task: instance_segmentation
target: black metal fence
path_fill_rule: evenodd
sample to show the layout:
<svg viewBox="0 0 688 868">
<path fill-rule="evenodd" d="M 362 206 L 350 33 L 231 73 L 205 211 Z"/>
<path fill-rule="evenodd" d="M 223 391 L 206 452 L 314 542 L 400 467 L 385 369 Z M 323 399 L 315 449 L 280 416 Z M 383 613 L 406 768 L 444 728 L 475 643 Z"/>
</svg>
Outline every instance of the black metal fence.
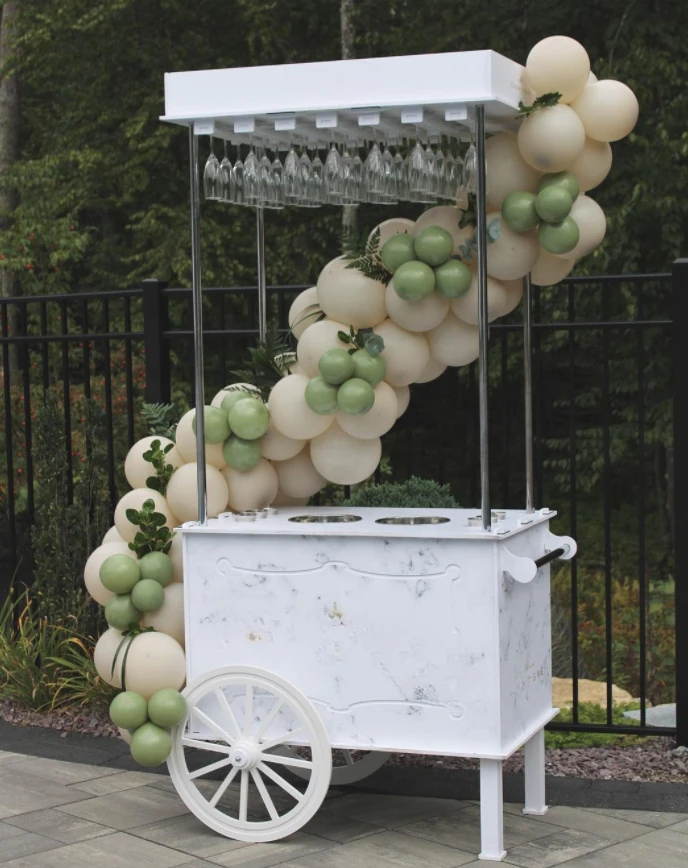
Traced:
<svg viewBox="0 0 688 868">
<path fill-rule="evenodd" d="M 553 288 L 534 290 L 535 449 L 536 505 L 558 508 L 555 531 L 572 534 L 579 542 L 579 557 L 553 569 L 554 675 L 572 680 L 570 720 L 554 725 L 565 729 L 674 735 L 676 729 L 646 727 L 646 707 L 677 701 L 679 742 L 688 744 L 688 564 L 677 540 L 688 525 L 688 514 L 677 486 L 688 477 L 688 462 L 680 445 L 688 440 L 688 396 L 678 373 L 688 368 L 688 260 L 680 260 L 665 274 L 572 278 Z M 108 490 L 112 506 L 126 487 L 121 468 L 129 446 L 145 432 L 139 413 L 141 402 L 174 402 L 182 409 L 192 401 L 193 366 L 190 292 L 150 279 L 134 290 L 0 300 L 3 422 L 0 432 L 0 597 L 18 568 L 23 579 L 31 579 L 30 530 L 35 518 L 35 493 L 40 474 L 33 444 L 33 426 L 46 389 L 57 393 L 63 416 L 64 441 L 53 445 L 64 455 L 71 497 L 88 437 L 79 403 L 83 397 L 97 403 L 105 421 Z M 477 385 L 475 365 L 449 370 L 433 382 L 412 388 L 411 406 L 385 438 L 381 477 L 422 476 L 449 483 L 462 506 L 479 503 Z M 501 507 L 521 507 L 525 502 L 521 328 L 518 311 L 490 327 L 490 437 L 492 503 Z M 231 372 L 256 337 L 257 308 L 254 287 L 210 288 L 205 293 L 206 375 L 208 398 L 231 380 Z M 305 286 L 269 287 L 269 321 L 284 330 L 290 303 Z M 604 683 L 605 719 L 591 719 L 582 699 L 582 678 Z M 640 727 L 620 718 L 614 707 L 614 685 L 625 687 L 641 706 Z"/>
</svg>

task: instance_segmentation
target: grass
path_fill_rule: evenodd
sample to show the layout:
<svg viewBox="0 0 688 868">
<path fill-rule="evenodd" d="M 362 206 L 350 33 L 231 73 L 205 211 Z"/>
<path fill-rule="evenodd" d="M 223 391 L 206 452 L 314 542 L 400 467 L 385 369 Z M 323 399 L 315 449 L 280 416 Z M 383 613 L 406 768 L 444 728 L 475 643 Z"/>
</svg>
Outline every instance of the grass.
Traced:
<svg viewBox="0 0 688 868">
<path fill-rule="evenodd" d="M 545 738 L 547 748 L 560 748 L 571 749 L 578 748 L 619 746 L 627 747 L 644 744 L 650 736 L 638 736 L 623 734 L 551 731 L 547 731 Z M 607 709 L 597 704 L 584 702 L 579 704 L 578 722 L 582 724 L 594 724 L 607 725 Z M 623 711 L 639 709 L 639 703 L 615 705 L 612 712 L 612 722 L 617 725 L 632 726 L 637 726 L 640 722 L 623 717 Z M 568 723 L 573 722 L 573 713 L 571 709 L 562 709 L 555 721 L 559 723 Z"/>
</svg>

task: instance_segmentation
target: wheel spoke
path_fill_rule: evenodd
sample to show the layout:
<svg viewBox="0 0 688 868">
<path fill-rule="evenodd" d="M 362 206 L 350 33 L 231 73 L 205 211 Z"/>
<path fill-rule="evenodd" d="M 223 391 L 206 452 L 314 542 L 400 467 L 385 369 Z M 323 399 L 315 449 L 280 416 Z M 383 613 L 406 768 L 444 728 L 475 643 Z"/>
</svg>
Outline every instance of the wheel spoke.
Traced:
<svg viewBox="0 0 688 868">
<path fill-rule="evenodd" d="M 271 710 L 269 714 L 261 724 L 254 737 L 258 742 L 260 740 L 270 725 L 274 720 L 284 704 L 282 700 L 278 700 Z"/>
<path fill-rule="evenodd" d="M 303 801 L 303 794 L 278 774 L 271 769 L 262 761 L 257 767 L 260 771 L 274 782 L 276 783 L 298 802 Z"/>
<path fill-rule="evenodd" d="M 354 765 L 354 760 L 352 754 L 352 752 L 347 750 L 343 750 L 342 752 L 345 760 L 346 765 Z"/>
<path fill-rule="evenodd" d="M 251 775 L 272 820 L 278 820 L 279 816 L 271 797 L 259 772 L 255 769 L 251 769 Z"/>
<path fill-rule="evenodd" d="M 218 735 L 231 747 L 235 740 L 232 736 L 227 733 L 226 730 L 209 717 L 207 714 L 196 707 L 193 709 L 193 713 L 203 722 Z"/>
<path fill-rule="evenodd" d="M 309 769 L 313 769 L 313 764 L 311 761 L 302 759 L 295 756 L 288 756 L 262 753 L 260 758 L 264 762 L 274 763 L 282 765 Z"/>
<path fill-rule="evenodd" d="M 241 774 L 240 793 L 239 816 L 239 821 L 243 823 L 247 822 L 248 802 L 248 793 L 249 775 L 247 770 L 242 770 Z"/>
<path fill-rule="evenodd" d="M 213 692 L 218 700 L 229 720 L 230 726 L 232 728 L 235 738 L 240 737 L 241 731 L 231 707 L 223 690 L 219 688 Z"/>
<path fill-rule="evenodd" d="M 278 745 L 282 744 L 299 737 L 306 732 L 305 727 L 301 727 L 296 730 L 284 733 L 278 737 L 276 737 L 260 744 L 261 750 L 266 751 Z"/>
<path fill-rule="evenodd" d="M 234 767 L 225 778 L 210 801 L 210 806 L 214 808 L 217 804 L 237 774 L 238 772 L 238 768 Z"/>
<path fill-rule="evenodd" d="M 230 757 L 226 757 L 225 759 L 217 761 L 194 771 L 189 774 L 189 779 L 195 779 L 218 769 L 223 768 L 232 763 L 232 759 Z"/>
<path fill-rule="evenodd" d="M 227 745 L 219 745 L 212 742 L 208 742 L 201 740 L 191 738 L 186 736 L 182 736 L 181 741 L 185 747 L 192 747 L 212 752 L 228 754 L 231 749 L 231 747 Z"/>
<path fill-rule="evenodd" d="M 243 734 L 246 735 L 250 734 L 253 721 L 253 702 L 254 696 L 252 684 L 248 684 L 246 689 L 245 706 L 244 725 Z"/>
</svg>

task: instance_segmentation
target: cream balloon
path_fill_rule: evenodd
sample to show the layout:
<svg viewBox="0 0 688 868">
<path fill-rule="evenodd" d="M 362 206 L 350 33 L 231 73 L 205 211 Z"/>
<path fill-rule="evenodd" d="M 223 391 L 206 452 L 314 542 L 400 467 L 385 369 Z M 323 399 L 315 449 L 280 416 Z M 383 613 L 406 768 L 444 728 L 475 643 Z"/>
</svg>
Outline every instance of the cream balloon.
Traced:
<svg viewBox="0 0 688 868">
<path fill-rule="evenodd" d="M 184 586 L 179 583 L 173 583 L 164 588 L 164 600 L 162 606 L 153 612 L 146 613 L 140 624 L 145 628 L 152 627 L 157 631 L 170 636 L 178 642 L 183 649 L 185 645 L 184 608 Z"/>
<path fill-rule="evenodd" d="M 598 141 L 609 142 L 620 140 L 629 134 L 637 123 L 639 112 L 638 100 L 632 90 L 622 82 L 610 79 L 603 79 L 587 86 L 571 106 L 580 117 L 587 136 Z"/>
<path fill-rule="evenodd" d="M 393 387 L 397 398 L 398 405 L 397 414 L 397 418 L 401 417 L 408 407 L 410 402 L 410 390 L 409 386 L 401 386 L 399 387 Z"/>
<path fill-rule="evenodd" d="M 285 378 L 276 383 L 272 389 L 268 401 L 268 406 L 274 426 L 285 437 L 295 440 L 307 440 L 323 432 L 332 422 L 334 416 L 322 416 L 311 410 L 305 399 L 305 390 L 310 378 L 302 374 L 295 374 Z"/>
<path fill-rule="evenodd" d="M 196 461 L 184 465 L 173 474 L 167 486 L 167 498 L 170 505 L 181 522 L 198 520 L 198 500 L 197 477 L 198 472 Z M 207 516 L 216 517 L 222 512 L 226 510 L 229 494 L 226 482 L 221 471 L 210 465 L 206 465 L 206 486 Z"/>
<path fill-rule="evenodd" d="M 586 86 L 590 84 L 594 83 L 598 81 L 598 79 L 594 72 L 591 71 L 589 75 L 588 79 L 586 83 Z"/>
<path fill-rule="evenodd" d="M 326 483 L 325 478 L 316 470 L 311 459 L 309 446 L 290 459 L 282 462 L 275 462 L 274 467 L 277 473 L 280 493 L 293 498 L 308 498 L 317 493 Z"/>
<path fill-rule="evenodd" d="M 381 442 L 378 436 L 368 439 L 359 439 L 346 432 L 335 422 L 324 434 L 320 435 L 311 442 L 310 449 L 313 463 L 317 471 L 330 482 L 343 485 L 352 485 L 363 481 L 373 473 L 378 465 L 381 457 Z"/>
<path fill-rule="evenodd" d="M 584 147 L 586 135 L 583 123 L 574 109 L 567 105 L 560 104 L 545 108 L 539 109 L 523 120 L 518 133 L 518 146 L 523 159 L 530 165 L 542 172 L 553 173 L 568 169 L 580 154 Z"/>
<path fill-rule="evenodd" d="M 94 665 L 98 674 L 103 681 L 113 687 L 121 689 L 122 685 L 121 678 L 121 664 L 127 646 L 123 646 L 118 655 L 114 667 L 115 656 L 124 638 L 122 632 L 113 628 L 109 628 L 99 638 L 95 646 L 93 654 Z"/>
<path fill-rule="evenodd" d="M 138 556 L 129 548 L 129 543 L 121 540 L 104 543 L 91 553 L 84 568 L 84 582 L 88 593 L 99 605 L 104 606 L 115 595 L 103 586 L 100 577 L 100 569 L 102 565 L 110 556 L 120 554 L 125 555 L 136 561 Z"/>
<path fill-rule="evenodd" d="M 275 355 L 274 359 L 276 364 L 283 370 L 283 376 L 287 376 L 291 373 L 301 372 L 301 369 L 296 360 L 296 353 L 292 351 Z"/>
<path fill-rule="evenodd" d="M 115 512 L 114 520 L 117 531 L 126 542 L 133 542 L 136 534 L 139 530 L 138 526 L 131 523 L 126 516 L 126 511 L 132 509 L 140 511 L 146 501 L 152 500 L 154 504 L 154 511 L 166 516 L 165 526 L 171 529 L 178 523 L 177 518 L 167 500 L 159 492 L 146 488 L 138 488 L 129 492 L 122 497 L 117 506 Z M 182 469 L 180 468 L 172 475 L 171 480 Z"/>
<path fill-rule="evenodd" d="M 126 744 L 131 745 L 132 738 L 132 734 L 128 731 L 119 727 L 118 729 L 120 737 L 124 740 Z"/>
<path fill-rule="evenodd" d="M 312 287 L 300 293 L 291 305 L 288 315 L 288 323 L 294 337 L 298 340 L 306 329 L 315 322 L 322 314 L 318 304 L 317 287 Z M 306 308 L 313 308 L 308 312 Z"/>
<path fill-rule="evenodd" d="M 487 215 L 486 222 L 489 227 L 496 220 L 499 227 L 499 237 L 487 246 L 487 271 L 489 276 L 502 280 L 511 280 L 523 277 L 527 274 L 535 263 L 538 257 L 540 246 L 537 236 L 534 231 L 526 232 L 515 232 L 508 227 L 498 211 Z"/>
<path fill-rule="evenodd" d="M 575 176 L 579 183 L 581 192 L 585 192 L 595 188 L 607 177 L 612 165 L 612 150 L 609 142 L 600 142 L 591 138 L 587 138 L 581 153 L 571 165 L 570 170 Z"/>
<path fill-rule="evenodd" d="M 459 224 L 464 212 L 456 206 L 435 206 L 424 212 L 415 223 L 412 232 L 415 238 L 423 229 L 433 226 L 443 228 L 451 234 L 454 240 L 454 255 L 459 254 L 459 248 L 465 243 L 472 233 L 472 229 L 470 225 L 460 229 Z"/>
<path fill-rule="evenodd" d="M 561 257 L 567 260 L 575 260 L 587 255 L 597 248 L 602 242 L 606 233 L 606 218 L 602 209 L 596 201 L 589 197 L 582 194 L 575 200 L 570 215 L 578 225 L 580 234 L 579 242 L 573 250 Z"/>
<path fill-rule="evenodd" d="M 435 360 L 431 354 L 429 361 L 420 377 L 416 381 L 416 383 L 421 384 L 433 381 L 443 374 L 448 366 Z"/>
<path fill-rule="evenodd" d="M 455 315 L 466 323 L 472 325 L 478 325 L 478 301 L 479 297 L 478 284 L 478 275 L 474 273 L 468 293 L 458 298 L 452 299 L 450 307 Z M 488 323 L 503 315 L 507 305 L 507 293 L 503 283 L 493 278 L 488 276 L 487 283 Z"/>
<path fill-rule="evenodd" d="M 542 173 L 528 164 L 523 158 L 520 152 L 516 135 L 511 132 L 500 132 L 489 138 L 486 143 L 486 196 L 488 208 L 499 209 L 505 198 L 513 192 L 536 192 Z"/>
<path fill-rule="evenodd" d="M 534 286 L 548 286 L 556 284 L 567 276 L 571 271 L 575 263 L 574 259 L 565 259 L 550 253 L 543 248 L 538 259 L 531 272 L 531 280 Z"/>
<path fill-rule="evenodd" d="M 197 441 L 193 428 L 193 422 L 196 412 L 194 408 L 187 412 L 178 423 L 175 435 L 177 448 L 184 462 L 196 462 L 197 457 L 196 453 Z M 221 470 L 226 464 L 222 451 L 222 443 L 209 444 L 205 443 L 206 464 Z"/>
<path fill-rule="evenodd" d="M 297 356 L 298 362 L 305 373 L 311 379 L 319 374 L 318 364 L 320 359 L 327 350 L 334 348 L 350 349 L 348 345 L 339 340 L 338 335 L 340 331 L 349 334 L 349 325 L 329 319 L 325 319 L 318 322 L 309 327 L 302 335 L 297 344 Z"/>
<path fill-rule="evenodd" d="M 502 316 L 506 316 L 518 307 L 522 299 L 524 290 L 523 282 L 520 278 L 515 280 L 507 281 L 503 282 L 507 295 L 507 301 Z"/>
<path fill-rule="evenodd" d="M 479 339 L 477 326 L 466 323 L 450 312 L 444 322 L 429 334 L 428 338 L 432 359 L 439 364 L 454 367 L 459 367 L 470 363 L 477 359 L 479 354 Z"/>
<path fill-rule="evenodd" d="M 261 455 L 266 458 L 272 460 L 287 460 L 295 455 L 305 447 L 306 439 L 295 439 L 288 437 L 279 431 L 271 417 L 267 433 L 260 440 Z"/>
<path fill-rule="evenodd" d="M 353 415 L 342 412 L 337 413 L 335 419 L 340 428 L 348 434 L 356 438 L 365 440 L 380 437 L 386 433 L 392 428 L 397 417 L 398 407 L 398 401 L 394 388 L 383 381 L 374 387 L 375 401 L 373 406 L 365 415 Z"/>
<path fill-rule="evenodd" d="M 391 320 L 387 319 L 375 328 L 374 332 L 383 338 L 385 346 L 382 355 L 386 364 L 385 380 L 393 386 L 409 385 L 417 380 L 427 364 L 429 357 L 429 349 L 426 339 L 422 334 L 410 332 L 400 327 Z"/>
<path fill-rule="evenodd" d="M 351 262 L 340 256 L 328 263 L 320 273 L 317 283 L 317 296 L 320 307 L 329 318 L 360 328 L 370 328 L 382 322 L 386 318 L 385 297 L 385 283 L 366 276 L 358 269 L 350 268 Z M 303 364 L 300 357 L 299 362 Z"/>
<path fill-rule="evenodd" d="M 120 534 L 115 526 L 112 526 L 105 535 L 102 540 L 102 544 L 106 544 L 112 542 L 120 542 L 124 541 Z"/>
<path fill-rule="evenodd" d="M 246 392 L 254 393 L 257 397 L 260 397 L 260 390 L 252 384 L 244 383 L 235 383 L 227 386 L 216 394 L 211 401 L 211 406 L 218 408 L 220 408 L 224 399 L 230 391 L 236 391 L 240 390 Z M 196 460 L 195 451 L 193 457 L 191 460 Z M 205 448 L 208 449 L 208 444 Z"/>
<path fill-rule="evenodd" d="M 424 332 L 436 327 L 445 317 L 449 309 L 449 300 L 435 291 L 419 301 L 411 302 L 404 300 L 397 295 L 394 285 L 394 278 L 392 278 L 387 286 L 386 295 L 386 304 L 390 319 L 398 326 L 412 332 Z"/>
<path fill-rule="evenodd" d="M 125 477 L 132 488 L 145 488 L 149 477 L 156 477 L 156 471 L 152 463 L 144 459 L 144 454 L 150 450 L 153 442 L 159 441 L 161 450 L 171 445 L 172 449 L 164 455 L 165 463 L 176 469 L 185 462 L 171 439 L 161 436 L 149 436 L 140 440 L 133 445 L 126 456 L 124 468 Z"/>
<path fill-rule="evenodd" d="M 125 676 L 127 689 L 142 694 L 147 701 L 159 690 L 167 688 L 180 691 L 186 679 L 186 667 L 184 650 L 174 638 L 161 632 L 147 632 L 135 636 L 128 650 Z"/>
<path fill-rule="evenodd" d="M 274 466 L 264 458 L 261 458 L 255 466 L 247 471 L 238 471 L 229 467 L 225 468 L 222 472 L 229 488 L 229 507 L 233 510 L 239 512 L 266 507 L 272 503 L 278 492 L 278 478 Z"/>
<path fill-rule="evenodd" d="M 379 230 L 380 234 L 378 246 L 380 250 L 387 240 L 397 234 L 407 233 L 411 234 L 414 226 L 414 221 L 406 218 L 391 218 L 383 222 L 373 229 L 368 237 L 368 241 L 371 240 L 375 232 Z"/>
<path fill-rule="evenodd" d="M 548 93 L 556 92 L 561 94 L 560 102 L 569 103 L 578 97 L 587 83 L 590 73 L 590 59 L 584 47 L 574 39 L 566 36 L 551 36 L 540 41 L 530 51 L 525 66 L 528 83 L 538 97 Z"/>
<path fill-rule="evenodd" d="M 292 497 L 279 490 L 278 493 L 271 505 L 275 507 L 304 506 L 308 503 L 309 497 Z"/>
<path fill-rule="evenodd" d="M 179 583 L 183 582 L 183 542 L 182 534 L 178 532 L 174 535 L 168 554 L 173 564 L 173 577 L 172 582 Z"/>
</svg>

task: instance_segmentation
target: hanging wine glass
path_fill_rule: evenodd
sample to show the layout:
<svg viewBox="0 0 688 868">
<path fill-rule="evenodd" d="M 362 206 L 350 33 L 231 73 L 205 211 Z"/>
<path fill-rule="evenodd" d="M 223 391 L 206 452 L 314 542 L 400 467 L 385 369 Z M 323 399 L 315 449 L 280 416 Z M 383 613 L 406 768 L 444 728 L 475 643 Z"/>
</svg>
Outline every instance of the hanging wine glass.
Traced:
<svg viewBox="0 0 688 868">
<path fill-rule="evenodd" d="M 298 204 L 301 198 L 300 183 L 300 174 L 299 159 L 292 140 L 290 148 L 284 163 L 284 171 L 283 175 L 284 181 L 284 191 L 286 204 Z"/>
<path fill-rule="evenodd" d="M 434 192 L 437 198 L 441 198 L 441 193 L 444 175 L 444 166 L 446 157 L 442 149 L 441 136 L 437 135 L 436 138 L 436 148 L 434 158 L 435 175 L 434 182 Z"/>
<path fill-rule="evenodd" d="M 445 181 L 445 197 L 451 204 L 456 205 L 458 201 L 464 166 L 457 143 L 455 155 L 451 146 L 446 159 L 444 175 Z"/>
<path fill-rule="evenodd" d="M 411 201 L 424 201 L 423 197 L 427 191 L 428 183 L 428 167 L 426 161 L 426 154 L 418 138 L 409 156 L 408 171 L 408 181 Z"/>
<path fill-rule="evenodd" d="M 283 174 L 284 168 L 279 156 L 279 143 L 278 143 L 274 159 L 271 165 L 272 185 L 270 189 L 271 193 L 271 197 L 272 207 L 277 208 L 283 208 L 285 203 L 284 184 Z"/>
<path fill-rule="evenodd" d="M 218 200 L 222 198 L 222 193 L 220 177 L 220 164 L 214 153 L 213 146 L 213 137 L 210 135 L 210 153 L 208 157 L 204 168 L 203 179 L 204 196 L 206 200 Z"/>
<path fill-rule="evenodd" d="M 352 194 L 354 199 L 359 203 L 366 201 L 366 195 L 364 187 L 364 164 L 361 158 L 359 145 L 356 142 L 355 151 L 352 161 L 352 184 L 353 190 Z"/>
<path fill-rule="evenodd" d="M 349 150 L 349 145 L 347 141 L 342 144 L 341 167 L 343 183 L 342 202 L 348 205 L 358 205 L 357 186 L 354 174 L 354 162 Z"/>
<path fill-rule="evenodd" d="M 425 149 L 425 154 L 426 172 L 427 172 L 425 189 L 423 191 L 423 202 L 430 203 L 436 202 L 438 194 L 439 181 L 438 176 L 436 155 L 432 148 L 429 139 Z"/>
<path fill-rule="evenodd" d="M 390 204 L 394 204 L 398 202 L 398 196 L 395 171 L 394 166 L 394 158 L 389 148 L 387 137 L 385 137 L 385 148 L 382 154 L 382 163 L 384 176 L 382 197 L 384 201 Z"/>
<path fill-rule="evenodd" d="M 249 152 L 244 162 L 244 180 L 245 200 L 247 204 L 254 205 L 260 204 L 259 175 L 259 161 L 255 153 L 252 140 L 249 142 Z"/>
<path fill-rule="evenodd" d="M 309 197 L 310 200 L 318 205 L 324 204 L 327 202 L 324 175 L 324 166 L 319 154 L 319 146 L 317 142 L 311 164 L 311 171 Z"/>
<path fill-rule="evenodd" d="M 325 181 L 327 202 L 331 204 L 342 204 L 343 192 L 343 179 L 341 167 L 341 157 L 335 143 L 333 142 L 326 158 L 325 165 Z"/>
<path fill-rule="evenodd" d="M 407 169 L 407 164 L 400 151 L 399 145 L 397 145 L 394 160 L 394 170 L 396 189 L 398 200 L 406 202 L 409 198 L 409 187 Z"/>
<path fill-rule="evenodd" d="M 299 179 L 301 195 L 301 199 L 299 204 L 303 207 L 317 207 L 317 203 L 312 201 L 310 197 L 312 189 L 312 162 L 308 154 L 306 143 L 301 147 L 301 154 L 299 158 Z"/>
<path fill-rule="evenodd" d="M 271 162 L 263 146 L 259 153 L 259 168 L 258 172 L 259 184 L 259 205 L 270 208 L 275 207 L 274 202 L 274 197 L 272 193 L 272 173 Z"/>
<path fill-rule="evenodd" d="M 237 158 L 232 169 L 232 175 L 231 188 L 233 192 L 233 201 L 237 204 L 241 205 L 246 204 L 244 177 L 245 179 L 244 164 L 241 158 L 241 146 L 237 144 Z"/>
<path fill-rule="evenodd" d="M 232 183 L 232 166 L 227 154 L 227 140 L 224 140 L 224 156 L 220 164 L 219 169 L 220 197 L 223 202 L 231 202 L 233 198 Z"/>
<path fill-rule="evenodd" d="M 474 142 L 474 131 L 471 125 L 469 147 L 464 156 L 463 165 L 462 186 L 466 188 L 467 192 L 474 194 L 477 192 L 477 154 Z"/>
<path fill-rule="evenodd" d="M 380 203 L 384 201 L 385 176 L 385 169 L 382 158 L 382 154 L 376 141 L 373 142 L 364 164 L 364 182 L 366 190 L 367 201 L 374 203 Z"/>
</svg>

